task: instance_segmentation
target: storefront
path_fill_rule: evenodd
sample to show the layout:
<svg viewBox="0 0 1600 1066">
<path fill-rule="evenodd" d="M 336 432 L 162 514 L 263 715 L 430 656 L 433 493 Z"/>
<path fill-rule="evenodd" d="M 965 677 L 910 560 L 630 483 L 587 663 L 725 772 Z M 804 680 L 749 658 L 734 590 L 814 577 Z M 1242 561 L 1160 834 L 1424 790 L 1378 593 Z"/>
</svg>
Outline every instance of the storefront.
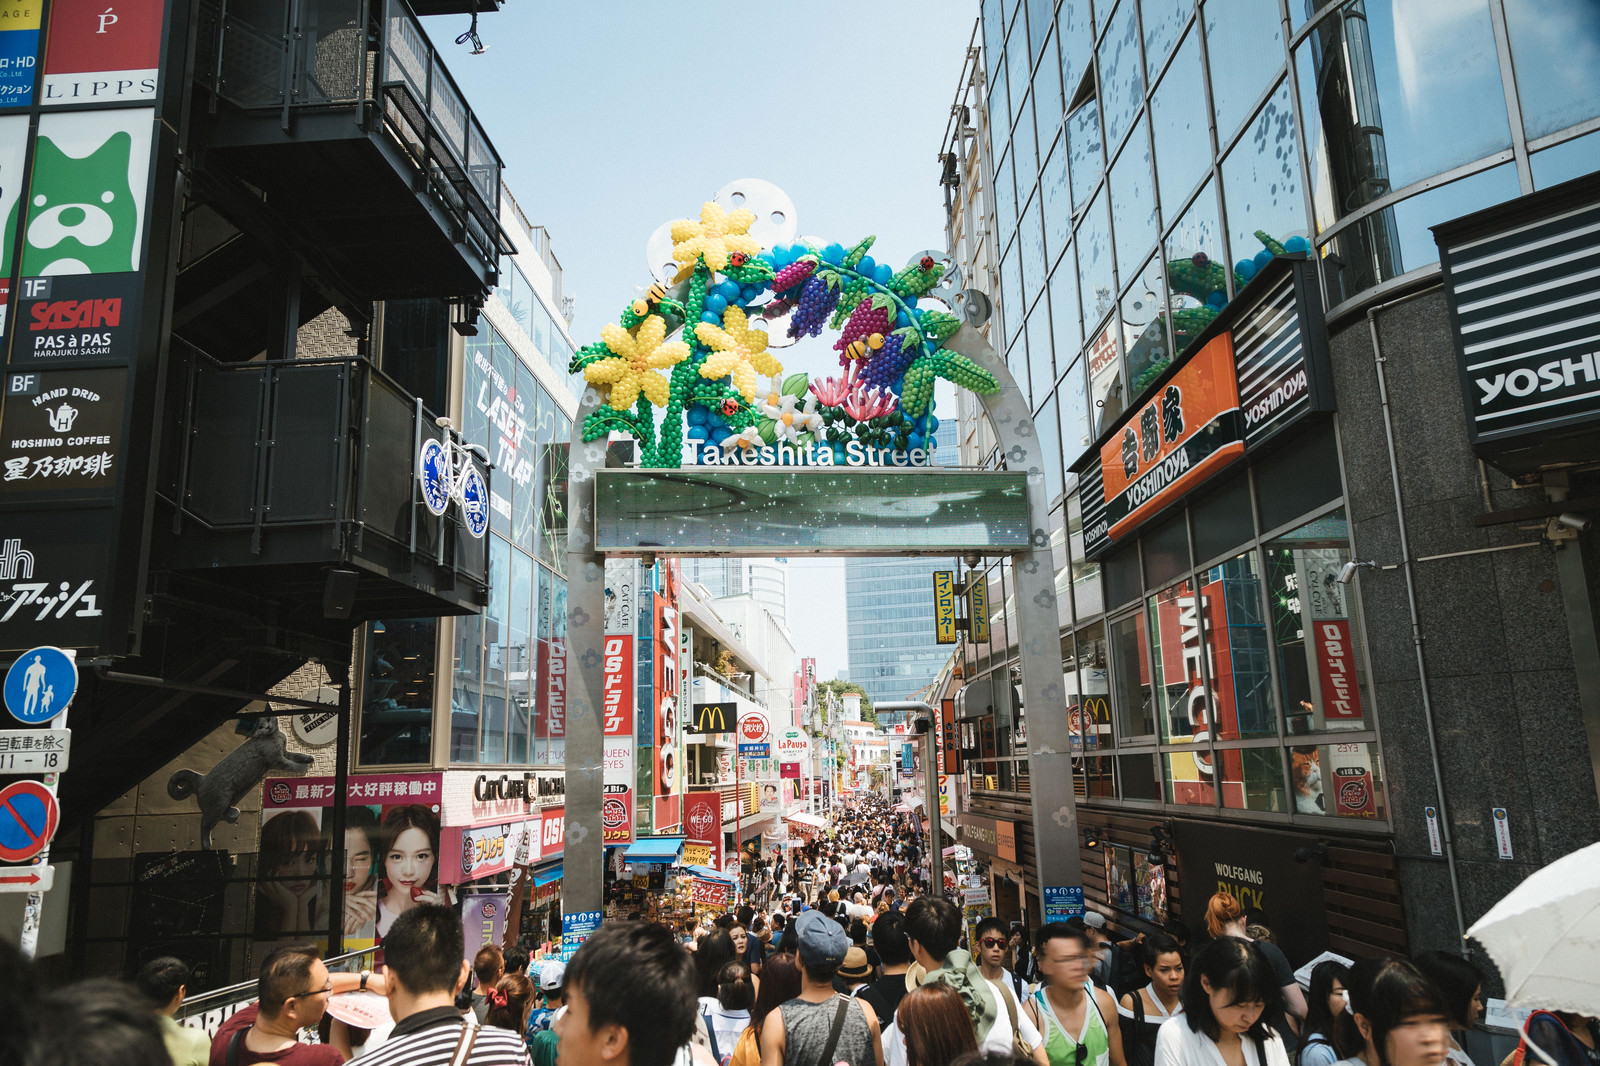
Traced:
<svg viewBox="0 0 1600 1066">
<path fill-rule="evenodd" d="M 544 802 L 564 797 L 564 776 L 554 771 L 527 771 L 520 774 L 452 770 L 444 772 L 439 861 L 439 883 L 452 886 L 467 934 L 468 957 L 484 944 L 533 945 L 552 939 L 551 928 L 559 929 L 559 865 L 564 837 L 564 807 Z"/>
</svg>

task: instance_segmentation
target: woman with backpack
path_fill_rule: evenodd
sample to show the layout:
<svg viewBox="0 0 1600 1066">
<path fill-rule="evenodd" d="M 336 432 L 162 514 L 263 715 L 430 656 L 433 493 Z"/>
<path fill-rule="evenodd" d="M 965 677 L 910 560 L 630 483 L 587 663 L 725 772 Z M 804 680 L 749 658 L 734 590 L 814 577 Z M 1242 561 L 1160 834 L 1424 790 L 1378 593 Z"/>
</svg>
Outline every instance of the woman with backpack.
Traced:
<svg viewBox="0 0 1600 1066">
<path fill-rule="evenodd" d="M 1346 1012 L 1346 984 L 1349 974 L 1349 967 L 1335 960 L 1327 960 L 1313 968 L 1307 997 L 1308 1013 L 1302 1025 L 1298 1066 L 1332 1066 L 1345 1056 L 1345 1047 L 1338 1021 Z"/>
<path fill-rule="evenodd" d="M 1183 1012 L 1181 996 L 1184 979 L 1184 958 L 1177 942 L 1163 932 L 1142 938 L 1141 950 L 1144 972 L 1148 979 L 1147 984 L 1121 997 L 1118 1010 L 1126 1066 L 1153 1066 L 1158 1032 L 1165 1021 Z"/>
<path fill-rule="evenodd" d="M 1182 997 L 1183 1013 L 1164 1022 L 1159 1031 L 1155 1053 L 1155 1066 L 1215 1066 L 1219 1059 L 1224 1066 L 1290 1066 L 1282 1038 L 1267 1020 L 1281 1004 L 1281 990 L 1272 965 L 1256 943 L 1230 936 L 1218 936 L 1199 950 L 1185 975 Z"/>
<path fill-rule="evenodd" d="M 1356 1051 L 1340 1061 L 1340 1066 L 1443 1066 L 1450 1044 L 1445 1006 L 1436 986 L 1410 962 L 1381 958 L 1358 961 L 1349 971 L 1346 987 L 1351 1011 L 1339 1019 L 1343 1040 Z"/>
</svg>

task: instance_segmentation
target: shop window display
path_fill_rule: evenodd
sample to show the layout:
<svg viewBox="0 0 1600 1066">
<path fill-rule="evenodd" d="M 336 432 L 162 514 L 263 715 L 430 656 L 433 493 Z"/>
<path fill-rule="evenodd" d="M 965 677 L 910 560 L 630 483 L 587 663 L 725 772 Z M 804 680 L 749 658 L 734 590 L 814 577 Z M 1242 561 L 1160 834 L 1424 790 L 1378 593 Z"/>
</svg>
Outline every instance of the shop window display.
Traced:
<svg viewBox="0 0 1600 1066">
<path fill-rule="evenodd" d="M 430 761 L 436 653 L 437 622 L 436 618 L 379 620 L 366 628 L 365 671 L 357 761 L 364 766 L 422 764 Z"/>
<path fill-rule="evenodd" d="M 1353 604 L 1353 585 L 1342 584 L 1336 579 L 1345 562 L 1351 561 L 1344 512 L 1336 511 L 1304 525 L 1266 545 L 1266 576 L 1273 643 L 1280 681 L 1286 733 L 1294 735 L 1337 730 L 1371 729 L 1365 665 L 1359 652 L 1362 640 L 1359 618 Z"/>
<path fill-rule="evenodd" d="M 1113 677 L 1113 699 L 1117 735 L 1124 743 L 1128 738 L 1149 737 L 1155 733 L 1154 713 L 1155 701 L 1151 678 L 1152 662 L 1147 648 L 1141 615 L 1135 614 L 1110 622 L 1110 637 Z"/>
<path fill-rule="evenodd" d="M 1165 922 L 1167 917 L 1167 905 L 1164 863 L 1152 861 L 1152 853 L 1140 848 L 1119 844 L 1107 844 L 1104 850 L 1104 871 L 1108 902 L 1120 911 L 1157 924 Z"/>
<path fill-rule="evenodd" d="M 1223 741 L 1276 736 L 1277 732 L 1270 663 L 1270 642 L 1262 606 L 1260 572 L 1254 552 L 1246 552 L 1206 571 L 1202 577 L 1201 598 L 1205 612 L 1207 645 L 1217 712 L 1213 734 Z"/>
<path fill-rule="evenodd" d="M 1220 768 L 1222 801 L 1225 808 L 1281 813 L 1287 810 L 1282 763 L 1282 749 L 1275 746 L 1266 748 L 1226 749 L 1216 751 L 1215 759 Z"/>
<path fill-rule="evenodd" d="M 1380 819 L 1387 817 L 1382 786 L 1381 767 L 1376 744 L 1351 742 L 1291 746 L 1289 750 L 1290 778 L 1295 813 L 1301 815 L 1328 815 L 1347 818 Z"/>
</svg>

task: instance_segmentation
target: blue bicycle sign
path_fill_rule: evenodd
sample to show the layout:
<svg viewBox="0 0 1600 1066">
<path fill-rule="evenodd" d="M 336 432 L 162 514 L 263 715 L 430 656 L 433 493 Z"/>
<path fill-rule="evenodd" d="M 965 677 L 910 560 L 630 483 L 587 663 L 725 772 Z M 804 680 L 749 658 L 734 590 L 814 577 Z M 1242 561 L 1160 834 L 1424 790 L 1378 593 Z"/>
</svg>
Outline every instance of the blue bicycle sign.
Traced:
<svg viewBox="0 0 1600 1066">
<path fill-rule="evenodd" d="M 453 500 L 460 505 L 464 524 L 471 537 L 482 539 L 489 527 L 489 496 L 485 480 L 473 458 L 488 464 L 487 452 L 480 446 L 459 443 L 452 435 L 453 424 L 449 418 L 440 417 L 436 421 L 442 432 L 440 437 L 423 440 L 417 459 L 418 480 L 424 506 L 435 516 L 443 516 Z"/>
</svg>

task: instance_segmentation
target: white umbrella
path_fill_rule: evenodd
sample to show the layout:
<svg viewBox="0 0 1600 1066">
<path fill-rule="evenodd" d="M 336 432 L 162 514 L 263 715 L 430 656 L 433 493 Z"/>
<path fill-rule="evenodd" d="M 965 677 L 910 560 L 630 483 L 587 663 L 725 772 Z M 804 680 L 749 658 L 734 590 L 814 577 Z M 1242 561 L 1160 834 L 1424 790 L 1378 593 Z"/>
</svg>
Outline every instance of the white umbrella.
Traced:
<svg viewBox="0 0 1600 1066">
<path fill-rule="evenodd" d="M 1592 1016 L 1600 1015 L 1600 843 L 1573 852 L 1530 875 L 1469 928 L 1467 935 L 1479 941 L 1498 965 L 1505 985 L 1507 1004 L 1515 1007 L 1569 1011 Z"/>
</svg>

